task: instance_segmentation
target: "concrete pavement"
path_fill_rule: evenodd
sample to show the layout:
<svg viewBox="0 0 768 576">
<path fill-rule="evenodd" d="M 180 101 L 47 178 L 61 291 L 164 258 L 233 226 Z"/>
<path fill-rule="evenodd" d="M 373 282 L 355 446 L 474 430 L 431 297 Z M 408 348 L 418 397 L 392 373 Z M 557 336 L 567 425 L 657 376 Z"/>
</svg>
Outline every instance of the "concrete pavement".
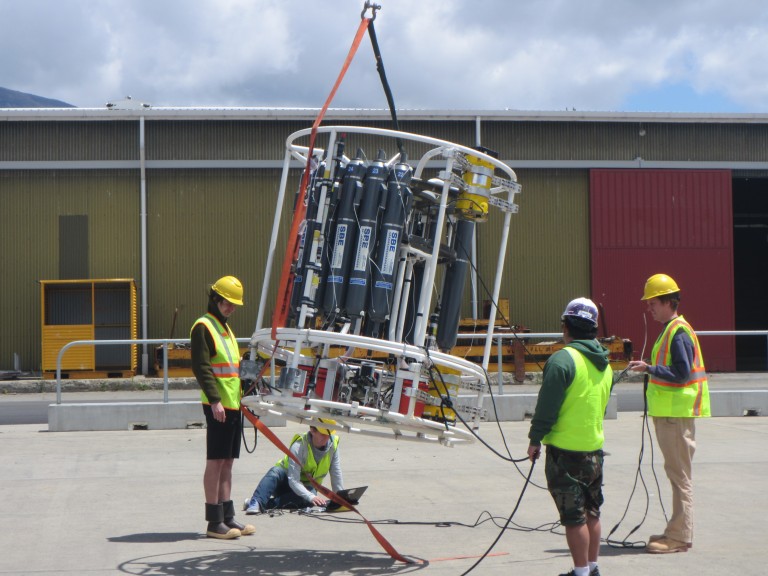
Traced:
<svg viewBox="0 0 768 576">
<path fill-rule="evenodd" d="M 205 430 L 197 429 L 51 433 L 45 425 L 0 426 L 0 464 L 3 499 L 0 503 L 0 574 L 45 576 L 141 574 L 145 575 L 278 574 L 297 576 L 397 575 L 401 574 L 458 575 L 468 570 L 496 539 L 519 497 L 530 465 L 523 463 L 519 472 L 480 443 L 451 447 L 341 434 L 345 485 L 370 485 L 359 508 L 400 553 L 417 562 L 412 565 L 393 562 L 354 514 L 320 515 L 239 516 L 257 525 L 257 534 L 226 542 L 204 538 L 202 481 Z M 601 574 L 676 576 L 681 574 L 757 576 L 766 572 L 765 534 L 768 418 L 724 417 L 698 421 L 695 464 L 696 506 L 696 542 L 689 553 L 655 557 L 636 549 L 602 545 Z M 647 495 L 649 511 L 643 525 L 631 538 L 641 540 L 663 529 L 664 519 L 652 470 L 650 441 L 645 436 L 641 479 L 637 473 L 643 420 L 638 412 L 622 412 L 607 422 L 604 535 L 620 520 L 635 489 L 625 520 L 612 538 L 620 540 L 643 519 Z M 562 529 L 549 530 L 557 514 L 548 492 L 529 484 L 512 524 L 489 554 L 472 573 L 492 576 L 512 573 L 551 576 L 566 572 L 571 565 Z M 237 503 L 250 493 L 262 475 L 281 454 L 261 435 L 253 455 L 244 451 L 235 467 L 233 498 Z M 482 423 L 479 433 L 493 448 L 504 453 L 502 432 L 513 458 L 524 457 L 529 422 Z M 669 489 L 659 452 L 653 455 L 663 503 L 670 508 Z M 274 431 L 285 442 L 304 427 L 290 422 Z M 543 465 L 537 465 L 532 476 L 536 486 L 544 483 Z"/>
</svg>

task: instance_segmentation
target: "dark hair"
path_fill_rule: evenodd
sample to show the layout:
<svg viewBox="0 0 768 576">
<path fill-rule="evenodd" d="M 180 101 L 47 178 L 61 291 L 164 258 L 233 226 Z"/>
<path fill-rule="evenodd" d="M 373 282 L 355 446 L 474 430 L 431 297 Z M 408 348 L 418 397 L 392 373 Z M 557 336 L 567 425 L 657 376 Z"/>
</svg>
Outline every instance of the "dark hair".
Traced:
<svg viewBox="0 0 768 576">
<path fill-rule="evenodd" d="M 567 328 L 569 336 L 577 340 L 584 340 L 593 339 L 597 337 L 598 328 L 590 322 L 577 318 L 569 316 L 564 316 L 563 322 Z"/>
<path fill-rule="evenodd" d="M 658 295 L 658 299 L 663 303 L 669 302 L 673 311 L 677 311 L 680 301 L 680 291 L 676 292 L 659 296 Z"/>
<path fill-rule="evenodd" d="M 211 301 L 216 303 L 221 302 L 224 298 L 219 294 L 211 288 L 209 292 L 208 296 Z"/>
<path fill-rule="evenodd" d="M 207 312 L 212 314 L 220 320 L 224 318 L 221 314 L 218 307 L 219 302 L 223 301 L 225 299 L 223 297 L 211 289 L 208 295 L 208 299 Z"/>
</svg>

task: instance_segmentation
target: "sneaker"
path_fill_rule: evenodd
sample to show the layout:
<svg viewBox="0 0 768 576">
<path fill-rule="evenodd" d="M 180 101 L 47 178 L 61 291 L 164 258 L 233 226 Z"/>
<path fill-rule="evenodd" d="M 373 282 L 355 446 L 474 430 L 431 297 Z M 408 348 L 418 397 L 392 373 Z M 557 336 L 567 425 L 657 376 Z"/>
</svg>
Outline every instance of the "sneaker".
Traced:
<svg viewBox="0 0 768 576">
<path fill-rule="evenodd" d="M 263 513 L 263 511 L 259 503 L 257 502 L 251 506 L 247 506 L 245 510 L 245 514 L 248 515 L 257 515 Z"/>
<path fill-rule="evenodd" d="M 246 498 L 244 501 L 242 509 L 243 511 L 247 511 L 250 505 L 250 498 Z"/>
<path fill-rule="evenodd" d="M 588 576 L 600 576 L 599 568 L 596 566 L 595 568 L 590 571 L 590 575 Z"/>
<path fill-rule="evenodd" d="M 689 547 L 689 543 L 678 541 L 667 537 L 663 537 L 659 539 L 651 542 L 646 547 L 646 552 L 654 554 L 664 554 L 682 552 L 687 552 Z"/>
</svg>

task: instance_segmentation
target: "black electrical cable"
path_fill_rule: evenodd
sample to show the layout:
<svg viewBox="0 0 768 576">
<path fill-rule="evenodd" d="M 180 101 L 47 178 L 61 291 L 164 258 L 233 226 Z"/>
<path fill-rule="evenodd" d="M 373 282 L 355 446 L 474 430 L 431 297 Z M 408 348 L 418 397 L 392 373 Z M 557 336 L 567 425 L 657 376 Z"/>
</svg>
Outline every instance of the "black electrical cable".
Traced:
<svg viewBox="0 0 768 576">
<path fill-rule="evenodd" d="M 517 464 L 528 460 L 528 457 L 516 459 L 513 458 L 510 451 L 496 411 L 495 399 L 490 384 L 487 373 L 484 370 L 486 384 L 488 385 L 489 391 L 494 409 L 496 424 L 508 456 L 503 455 L 485 441 L 461 415 L 458 411 L 454 409 L 457 418 L 468 431 L 483 445 L 502 460 L 511 462 L 522 477 L 526 478 L 525 474 Z M 434 383 L 433 369 L 439 375 L 446 397 L 434 386 L 441 399 L 441 406 L 446 405 L 452 409 L 453 402 L 450 396 L 450 392 L 445 384 L 440 371 L 436 368 L 430 357 L 428 348 L 423 348 L 430 364 L 429 368 L 431 381 Z M 547 488 L 536 483 L 527 478 L 526 481 L 538 489 L 547 490 Z"/>
<path fill-rule="evenodd" d="M 391 89 L 388 82 L 374 26 L 375 12 L 373 17 L 368 25 L 368 30 L 376 62 L 377 71 L 378 71 L 390 111 L 395 131 L 400 131 L 395 104 Z M 406 162 L 407 158 L 402 139 L 398 137 L 396 139 L 397 146 L 400 153 L 400 158 L 402 162 Z"/>
<path fill-rule="evenodd" d="M 651 469 L 658 495 L 662 494 L 654 465 L 654 458 L 653 441 L 648 419 L 647 390 L 649 377 L 646 372 L 644 379 L 643 390 L 643 415 L 641 425 L 641 444 L 633 487 L 622 516 L 606 537 L 603 539 L 609 546 L 619 548 L 641 548 L 647 545 L 645 541 L 628 542 L 628 538 L 640 528 L 646 520 L 650 505 L 650 497 L 645 479 L 642 473 L 642 465 L 645 449 L 645 435 L 648 434 L 651 457 Z M 625 519 L 636 490 L 639 478 L 645 490 L 646 501 L 643 516 L 638 524 L 630 530 L 623 540 L 611 540 L 611 536 L 615 533 Z M 664 518 L 668 522 L 667 514 L 661 497 L 658 497 Z M 641 354 L 642 359 L 645 348 L 645 340 Z M 647 338 L 647 325 L 646 327 L 646 340 Z"/>
<path fill-rule="evenodd" d="M 493 300 L 492 294 L 478 270 L 473 260 L 468 253 L 465 247 L 462 244 L 461 248 L 467 261 L 474 272 L 486 294 L 496 308 L 497 313 L 501 316 L 502 322 L 511 330 L 515 340 L 517 340 L 523 347 L 526 354 L 532 357 L 539 369 L 543 371 L 543 367 L 535 357 L 530 352 L 525 343 L 525 339 L 520 337 L 508 318 L 503 313 L 500 309 L 497 302 Z"/>
<path fill-rule="evenodd" d="M 535 459 L 531 464 L 531 465 L 526 482 L 523 487 L 513 510 L 503 528 L 489 547 L 479 559 L 467 570 L 463 572 L 461 576 L 468 574 L 474 570 L 487 556 L 499 541 L 511 522 L 520 505 L 531 476 L 535 467 Z"/>
<path fill-rule="evenodd" d="M 243 445 L 245 449 L 248 454 L 252 454 L 257 447 L 258 443 L 258 431 L 256 427 L 253 427 L 254 433 L 254 438 L 253 447 L 251 448 L 248 447 L 248 443 L 246 437 L 245 416 L 241 411 L 240 415 L 241 421 L 241 434 Z M 259 416 L 254 414 L 257 418 Z"/>
</svg>

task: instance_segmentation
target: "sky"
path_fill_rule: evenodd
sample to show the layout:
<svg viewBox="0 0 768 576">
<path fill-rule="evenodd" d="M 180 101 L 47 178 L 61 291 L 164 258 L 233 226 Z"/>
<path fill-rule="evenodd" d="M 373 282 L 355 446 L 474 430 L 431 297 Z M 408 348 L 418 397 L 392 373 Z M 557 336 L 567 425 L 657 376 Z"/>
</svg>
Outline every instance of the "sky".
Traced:
<svg viewBox="0 0 768 576">
<path fill-rule="evenodd" d="M 740 113 L 768 113 L 768 11 L 763 0 L 380 0 L 374 26 L 397 109 Z M 174 107 L 198 106 L 321 107 L 329 94 L 358 28 L 363 0 L 0 0 L 0 87 L 64 101 L 79 107 L 98 108 L 129 96 L 153 106 Z M 376 69 L 370 41 L 366 35 L 331 106 L 338 108 L 386 108 L 387 104 Z"/>
</svg>

